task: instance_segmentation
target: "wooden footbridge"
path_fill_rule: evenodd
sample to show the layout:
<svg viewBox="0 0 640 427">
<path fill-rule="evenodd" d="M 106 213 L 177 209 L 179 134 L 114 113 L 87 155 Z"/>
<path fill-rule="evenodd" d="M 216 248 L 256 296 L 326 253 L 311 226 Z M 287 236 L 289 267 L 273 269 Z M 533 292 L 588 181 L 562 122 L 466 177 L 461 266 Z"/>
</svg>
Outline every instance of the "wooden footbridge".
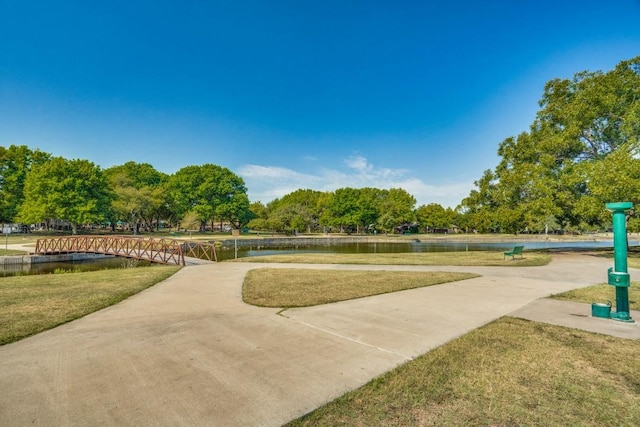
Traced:
<svg viewBox="0 0 640 427">
<path fill-rule="evenodd" d="M 70 253 L 97 253 L 150 261 L 156 263 L 185 265 L 185 258 L 196 258 L 211 261 L 217 261 L 215 244 L 192 241 L 147 237 L 147 238 L 128 236 L 63 236 L 61 237 L 43 238 L 37 240 L 35 254 L 42 255 L 48 255 Z"/>
</svg>

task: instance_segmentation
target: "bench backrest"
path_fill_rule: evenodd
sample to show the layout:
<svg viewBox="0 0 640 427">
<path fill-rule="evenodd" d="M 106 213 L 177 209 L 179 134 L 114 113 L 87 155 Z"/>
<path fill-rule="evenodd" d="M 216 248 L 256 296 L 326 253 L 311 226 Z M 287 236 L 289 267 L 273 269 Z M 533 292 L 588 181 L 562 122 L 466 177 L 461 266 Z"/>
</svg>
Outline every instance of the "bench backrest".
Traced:
<svg viewBox="0 0 640 427">
<path fill-rule="evenodd" d="M 513 253 L 516 254 L 521 254 L 524 248 L 524 246 L 515 246 L 513 250 Z"/>
</svg>

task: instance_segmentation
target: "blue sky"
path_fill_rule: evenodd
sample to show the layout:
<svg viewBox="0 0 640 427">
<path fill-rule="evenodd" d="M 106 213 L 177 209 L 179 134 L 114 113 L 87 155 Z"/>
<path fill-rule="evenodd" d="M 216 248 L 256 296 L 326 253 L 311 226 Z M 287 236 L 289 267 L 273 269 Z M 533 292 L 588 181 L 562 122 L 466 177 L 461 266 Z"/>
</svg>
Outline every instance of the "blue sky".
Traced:
<svg viewBox="0 0 640 427">
<path fill-rule="evenodd" d="M 0 0 L 0 145 L 22 144 L 64 157 L 88 159 L 105 168 L 134 160 L 170 174 L 187 165 L 212 163 L 227 167 L 245 179 L 251 200 L 266 202 L 302 187 L 329 191 L 342 187 L 404 188 L 416 197 L 418 205 L 434 202 L 455 208 L 485 170 L 497 165 L 496 147 L 505 138 L 527 130 L 534 117 L 545 82 L 553 78 L 569 78 L 581 70 L 611 70 L 619 61 L 640 55 L 640 0 L 582 1 L 557 0 L 519 1 L 279 1 L 44 1 Z"/>
</svg>

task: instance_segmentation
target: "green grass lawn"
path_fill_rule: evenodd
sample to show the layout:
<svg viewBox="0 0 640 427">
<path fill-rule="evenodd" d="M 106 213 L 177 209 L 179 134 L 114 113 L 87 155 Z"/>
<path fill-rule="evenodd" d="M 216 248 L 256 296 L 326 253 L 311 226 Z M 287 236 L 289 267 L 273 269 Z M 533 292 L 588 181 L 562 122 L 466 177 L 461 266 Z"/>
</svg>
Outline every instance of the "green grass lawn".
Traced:
<svg viewBox="0 0 640 427">
<path fill-rule="evenodd" d="M 555 299 L 572 301 L 586 303 L 590 304 L 596 302 L 601 303 L 605 303 L 608 301 L 615 303 L 616 298 L 615 293 L 615 287 L 607 284 L 600 284 L 574 290 L 551 296 Z M 631 310 L 640 310 L 640 282 L 632 282 L 630 287 L 628 288 L 629 306 Z"/>
<path fill-rule="evenodd" d="M 545 253 L 525 251 L 524 258 L 503 259 L 503 252 L 471 251 L 467 252 L 440 252 L 418 253 L 385 253 L 363 254 L 333 254 L 315 253 L 261 256 L 240 258 L 229 262 L 286 263 L 346 264 L 393 265 L 434 265 L 477 266 L 539 266 L 548 264 L 551 259 L 551 255 Z"/>
<path fill-rule="evenodd" d="M 22 255 L 26 255 L 29 253 L 25 251 L 8 249 L 9 250 L 1 249 L 0 250 L 0 256 L 11 256 Z"/>
<path fill-rule="evenodd" d="M 292 422 L 287 426 L 594 426 L 613 425 L 640 426 L 640 342 L 616 338 L 507 317 L 475 330 L 385 374 L 363 386 Z"/>
<path fill-rule="evenodd" d="M 0 344 L 9 343 L 65 323 L 121 301 L 132 295 L 161 281 L 175 273 L 181 267 L 175 266 L 153 266 L 135 268 L 76 273 L 21 276 L 0 278 Z"/>
<path fill-rule="evenodd" d="M 243 300 L 250 304 L 267 307 L 302 307 L 330 303 L 380 294 L 462 280 L 479 276 L 469 273 L 431 272 L 352 271 L 334 270 L 291 269 L 275 269 L 263 268 L 249 271 L 243 283 Z"/>
<path fill-rule="evenodd" d="M 54 237 L 51 235 L 25 234 L 10 234 L 8 235 L 2 235 L 0 240 L 3 246 L 5 243 L 10 245 L 13 244 L 34 244 L 39 238 L 50 237 Z"/>
<path fill-rule="evenodd" d="M 640 251 L 637 247 L 632 247 L 630 251 L 629 251 L 627 255 L 627 259 L 628 267 L 633 268 L 640 268 Z M 601 257 L 606 258 L 611 260 L 611 266 L 615 265 L 614 264 L 614 251 L 610 249 L 602 250 L 594 252 L 595 255 Z"/>
</svg>

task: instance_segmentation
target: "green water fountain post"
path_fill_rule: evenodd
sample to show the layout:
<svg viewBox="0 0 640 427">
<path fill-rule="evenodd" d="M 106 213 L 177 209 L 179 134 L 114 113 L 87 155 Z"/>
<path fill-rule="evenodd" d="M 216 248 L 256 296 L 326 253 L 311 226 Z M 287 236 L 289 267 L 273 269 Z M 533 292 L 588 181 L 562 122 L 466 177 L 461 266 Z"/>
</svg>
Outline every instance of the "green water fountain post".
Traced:
<svg viewBox="0 0 640 427">
<path fill-rule="evenodd" d="M 614 267 L 608 269 L 608 284 L 614 286 L 616 291 L 616 311 L 611 313 L 611 318 L 615 320 L 626 322 L 633 322 L 629 314 L 629 304 L 628 289 L 630 285 L 630 277 L 628 273 L 627 254 L 626 211 L 632 208 L 632 202 L 617 202 L 606 204 L 606 208 L 612 212 L 613 218 L 614 248 Z"/>
</svg>

